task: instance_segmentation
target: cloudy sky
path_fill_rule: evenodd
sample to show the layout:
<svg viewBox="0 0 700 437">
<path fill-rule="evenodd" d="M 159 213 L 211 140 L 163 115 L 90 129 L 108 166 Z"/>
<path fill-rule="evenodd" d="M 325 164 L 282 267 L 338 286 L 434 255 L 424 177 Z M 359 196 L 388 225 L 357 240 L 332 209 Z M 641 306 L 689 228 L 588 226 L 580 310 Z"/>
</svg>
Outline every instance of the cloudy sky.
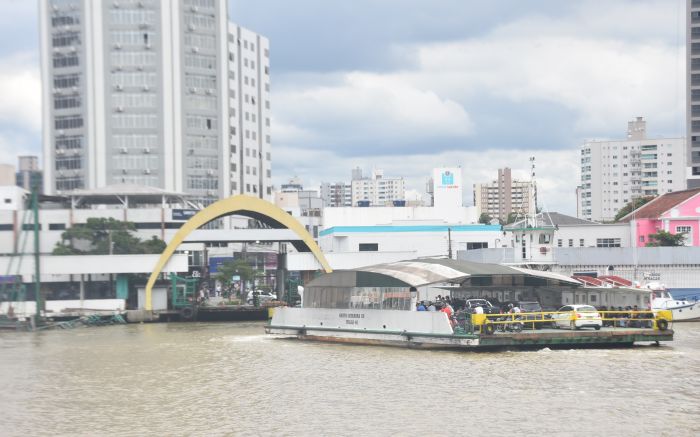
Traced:
<svg viewBox="0 0 700 437">
<path fill-rule="evenodd" d="M 273 173 L 276 186 L 296 174 L 309 189 L 324 181 L 349 180 L 352 167 L 383 168 L 386 176 L 404 176 L 409 187 L 422 192 L 433 166 L 462 166 L 470 203 L 472 183 L 494 179 L 498 168 L 509 165 L 519 177 L 527 175 L 528 157 L 536 156 L 540 201 L 551 211 L 575 213 L 574 190 L 578 180 L 578 148 L 585 139 L 624 137 L 627 121 L 638 115 L 647 117 L 650 136 L 673 137 L 684 136 L 685 62 L 685 0 L 490 0 L 229 0 L 229 19 L 268 37 L 271 43 L 273 130 Z M 40 153 L 41 130 L 37 8 L 35 0 L 0 0 L 4 14 L 0 16 L 0 161 L 15 164 L 17 154 Z"/>
</svg>

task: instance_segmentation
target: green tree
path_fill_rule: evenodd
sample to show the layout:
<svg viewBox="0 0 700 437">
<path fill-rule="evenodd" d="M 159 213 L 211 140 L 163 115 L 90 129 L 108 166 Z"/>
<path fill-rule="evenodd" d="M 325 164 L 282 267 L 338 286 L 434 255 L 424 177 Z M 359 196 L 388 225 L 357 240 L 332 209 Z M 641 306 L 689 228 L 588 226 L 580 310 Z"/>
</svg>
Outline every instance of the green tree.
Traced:
<svg viewBox="0 0 700 437">
<path fill-rule="evenodd" d="M 155 236 L 152 236 L 151 239 L 141 242 L 141 245 L 145 253 L 155 254 L 158 253 L 162 253 L 168 245 L 164 241 L 160 239 Z"/>
<path fill-rule="evenodd" d="M 663 230 L 659 230 L 656 234 L 649 234 L 649 241 L 646 245 L 647 247 L 668 246 L 683 246 L 685 239 L 685 233 L 672 234 Z"/>
<path fill-rule="evenodd" d="M 511 224 L 518 220 L 518 213 L 516 212 L 512 212 L 508 214 L 505 225 L 506 224 Z"/>
<path fill-rule="evenodd" d="M 645 196 L 647 197 L 642 197 L 634 199 L 621 208 L 618 212 L 614 218 L 614 222 L 617 222 L 625 216 L 635 210 L 647 203 L 655 198 L 654 196 Z"/>
<path fill-rule="evenodd" d="M 492 219 L 490 215 L 486 213 L 481 213 L 480 217 L 479 218 L 478 223 L 485 224 L 490 224 L 490 223 Z"/>
<path fill-rule="evenodd" d="M 244 288 L 244 284 L 254 278 L 255 274 L 255 271 L 245 259 L 238 258 L 232 261 L 228 261 L 218 267 L 218 272 L 214 279 L 219 281 L 225 286 L 230 286 L 233 281 L 232 276 L 239 276 L 242 284 L 240 291 L 242 298 L 243 296 Z"/>
<path fill-rule="evenodd" d="M 163 241 L 155 237 L 143 242 L 132 234 L 136 229 L 133 223 L 116 220 L 112 218 L 89 218 L 85 224 L 76 224 L 62 233 L 61 240 L 56 245 L 53 254 L 58 255 L 103 254 L 130 254 L 159 253 L 163 251 L 166 246 Z"/>
</svg>

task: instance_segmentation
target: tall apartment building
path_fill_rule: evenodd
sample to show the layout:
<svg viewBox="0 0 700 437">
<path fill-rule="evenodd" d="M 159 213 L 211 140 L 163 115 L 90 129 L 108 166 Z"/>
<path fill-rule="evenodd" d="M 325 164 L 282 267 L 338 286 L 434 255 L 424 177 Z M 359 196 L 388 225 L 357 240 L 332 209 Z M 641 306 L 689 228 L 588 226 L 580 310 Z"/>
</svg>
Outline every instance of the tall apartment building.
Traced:
<svg viewBox="0 0 700 437">
<path fill-rule="evenodd" d="M 405 201 L 405 183 L 403 178 L 384 178 L 383 170 L 377 169 L 373 169 L 371 178 L 366 178 L 362 177 L 358 169 L 353 169 L 353 179 L 351 183 L 352 199 L 352 206 L 391 206 L 396 201 Z"/>
<path fill-rule="evenodd" d="M 16 174 L 16 185 L 21 187 L 30 192 L 36 186 L 41 194 L 43 191 L 43 174 L 39 168 L 37 156 L 18 156 L 18 170 Z"/>
<path fill-rule="evenodd" d="M 103 1 L 79 0 L 40 0 L 41 55 L 43 92 L 43 141 L 45 192 L 50 193 L 96 188 L 119 183 L 146 185 L 189 194 L 203 205 L 233 194 L 243 193 L 263 198 L 271 198 L 270 101 L 269 44 L 266 38 L 228 22 L 226 0 L 127 0 Z"/>
<path fill-rule="evenodd" d="M 580 218 L 597 221 L 608 221 L 613 220 L 618 211 L 633 199 L 646 196 L 653 196 L 673 191 L 683 190 L 686 186 L 686 157 L 685 140 L 681 138 L 659 139 L 648 139 L 646 132 L 646 122 L 641 116 L 628 123 L 627 140 L 589 141 L 584 143 L 581 148 L 581 183 L 578 200 L 581 213 Z"/>
<path fill-rule="evenodd" d="M 304 190 L 301 179 L 297 177 L 293 177 L 285 184 L 281 185 L 282 189 L 274 194 L 274 204 L 297 219 L 314 238 L 318 238 L 319 230 L 322 226 L 323 222 L 323 210 L 324 204 L 322 199 L 316 190 Z"/>
<path fill-rule="evenodd" d="M 0 186 L 12 186 L 16 185 L 16 180 L 15 167 L 9 164 L 0 163 Z"/>
<path fill-rule="evenodd" d="M 507 167 L 498 170 L 498 178 L 490 183 L 474 184 L 473 199 L 479 217 L 483 212 L 487 214 L 492 218 L 497 218 L 503 221 L 507 220 L 510 213 L 517 213 L 527 215 L 533 211 L 535 207 L 536 198 L 532 184 L 528 181 L 520 181 L 512 179 L 511 169 Z"/>
<path fill-rule="evenodd" d="M 324 207 L 347 207 L 352 206 L 352 184 L 345 182 L 339 182 L 331 183 L 323 182 L 320 187 L 321 197 L 323 201 Z"/>
<path fill-rule="evenodd" d="M 700 187 L 700 0 L 686 0 L 687 4 L 686 25 L 686 106 L 687 145 L 686 156 L 688 165 L 686 178 L 687 182 L 687 188 L 695 188 Z"/>
</svg>

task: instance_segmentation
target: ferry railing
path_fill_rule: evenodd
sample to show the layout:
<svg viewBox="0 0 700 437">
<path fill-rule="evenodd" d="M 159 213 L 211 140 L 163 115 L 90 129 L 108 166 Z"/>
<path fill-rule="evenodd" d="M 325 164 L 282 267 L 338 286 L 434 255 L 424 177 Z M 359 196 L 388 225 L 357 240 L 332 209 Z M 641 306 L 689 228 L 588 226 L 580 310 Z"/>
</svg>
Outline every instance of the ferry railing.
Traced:
<svg viewBox="0 0 700 437">
<path fill-rule="evenodd" d="M 573 329 L 577 320 L 586 318 L 579 315 L 589 313 L 587 312 L 568 311 L 564 312 L 552 311 L 542 311 L 539 312 L 501 313 L 489 314 L 471 314 L 471 327 L 478 329 L 483 333 L 493 333 L 497 327 L 511 327 L 518 323 L 523 328 L 541 329 L 544 325 L 548 324 L 552 327 L 556 327 L 556 321 L 569 320 Z M 645 328 L 657 330 L 667 330 L 672 320 L 672 314 L 670 310 L 646 311 L 621 310 L 623 311 L 597 311 L 598 317 L 592 320 L 600 320 L 603 326 L 614 328 Z"/>
</svg>

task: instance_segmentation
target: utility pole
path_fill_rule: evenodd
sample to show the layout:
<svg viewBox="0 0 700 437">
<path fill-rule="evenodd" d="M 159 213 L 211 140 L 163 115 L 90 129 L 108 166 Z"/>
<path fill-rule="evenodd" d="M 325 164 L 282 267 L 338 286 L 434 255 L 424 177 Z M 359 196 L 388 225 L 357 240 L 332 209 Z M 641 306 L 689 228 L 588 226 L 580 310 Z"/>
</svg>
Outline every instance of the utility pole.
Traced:
<svg viewBox="0 0 700 437">
<path fill-rule="evenodd" d="M 452 259 L 452 253 L 451 236 L 451 229 L 452 228 L 448 227 L 448 255 L 449 259 Z"/>
<path fill-rule="evenodd" d="M 41 315 L 41 311 L 43 306 L 43 302 L 41 294 L 40 275 L 40 251 L 39 228 L 38 196 L 38 188 L 35 184 L 32 191 L 32 208 L 34 220 L 34 225 L 33 229 L 34 237 L 34 256 L 35 270 L 34 274 L 35 278 L 35 295 L 36 307 L 35 324 L 39 324 Z"/>
</svg>

